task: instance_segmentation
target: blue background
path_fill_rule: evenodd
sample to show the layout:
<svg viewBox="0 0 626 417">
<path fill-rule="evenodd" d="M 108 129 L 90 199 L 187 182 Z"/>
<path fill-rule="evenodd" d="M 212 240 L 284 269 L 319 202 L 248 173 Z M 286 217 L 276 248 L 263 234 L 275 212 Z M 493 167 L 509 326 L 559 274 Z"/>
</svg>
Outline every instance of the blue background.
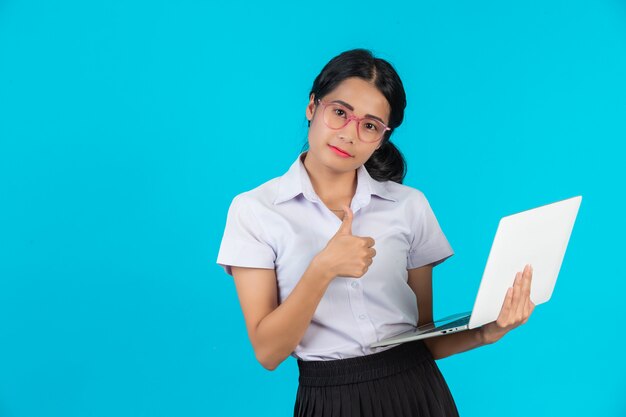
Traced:
<svg viewBox="0 0 626 417">
<path fill-rule="evenodd" d="M 619 1 L 491 1 L 319 3 L 163 1 L 56 2 L 0 1 L 0 416 L 290 416 L 297 386 L 297 367 L 292 357 L 271 373 L 256 363 L 232 280 L 215 262 L 231 198 L 287 171 L 306 141 L 305 107 L 311 82 L 328 60 L 343 50 L 362 46 L 395 64 L 409 96 L 405 121 L 392 137 L 409 163 L 406 184 L 424 191 L 457 255 L 434 270 L 436 316 L 471 308 L 499 217 L 578 194 L 584 197 L 552 301 L 537 308 L 530 321 L 497 343 L 438 361 L 463 416 L 626 415 L 623 320 L 625 283 L 623 260 L 626 115 L 626 4 Z"/>
</svg>

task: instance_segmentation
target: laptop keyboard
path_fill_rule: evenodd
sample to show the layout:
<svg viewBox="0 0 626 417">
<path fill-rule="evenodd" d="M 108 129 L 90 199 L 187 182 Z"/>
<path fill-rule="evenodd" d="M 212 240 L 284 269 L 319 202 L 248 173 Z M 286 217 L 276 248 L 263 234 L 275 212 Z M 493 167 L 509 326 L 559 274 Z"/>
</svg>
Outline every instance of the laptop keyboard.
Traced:
<svg viewBox="0 0 626 417">
<path fill-rule="evenodd" d="M 469 321 L 470 316 L 466 316 L 446 324 L 445 325 L 437 326 L 436 329 L 441 330 L 467 325 Z"/>
</svg>

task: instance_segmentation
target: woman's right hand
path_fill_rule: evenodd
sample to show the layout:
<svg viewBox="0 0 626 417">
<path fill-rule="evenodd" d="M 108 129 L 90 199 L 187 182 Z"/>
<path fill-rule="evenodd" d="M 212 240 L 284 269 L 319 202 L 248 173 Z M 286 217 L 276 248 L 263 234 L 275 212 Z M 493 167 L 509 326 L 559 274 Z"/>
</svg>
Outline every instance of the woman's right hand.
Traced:
<svg viewBox="0 0 626 417">
<path fill-rule="evenodd" d="M 373 261 L 376 251 L 373 247 L 375 243 L 374 239 L 370 237 L 361 237 L 352 235 L 352 227 L 353 213 L 349 206 L 343 205 L 344 214 L 343 221 L 336 233 L 328 242 L 326 246 L 317 256 L 317 261 L 322 264 L 323 268 L 330 272 L 332 278 L 340 276 L 360 278 L 365 274 Z"/>
</svg>

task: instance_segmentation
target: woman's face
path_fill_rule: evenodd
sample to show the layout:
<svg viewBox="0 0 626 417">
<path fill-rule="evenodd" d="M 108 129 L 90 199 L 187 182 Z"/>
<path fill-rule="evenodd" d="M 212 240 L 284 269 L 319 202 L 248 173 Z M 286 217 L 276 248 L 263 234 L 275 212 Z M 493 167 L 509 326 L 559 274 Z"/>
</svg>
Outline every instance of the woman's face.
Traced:
<svg viewBox="0 0 626 417">
<path fill-rule="evenodd" d="M 340 129 L 331 129 L 325 124 L 323 115 L 324 105 L 315 102 L 316 97 L 312 97 L 306 109 L 306 116 L 310 123 L 308 135 L 309 150 L 322 164 L 340 171 L 347 171 L 355 169 L 364 164 L 378 147 L 382 144 L 382 140 L 372 143 L 363 142 L 358 137 L 357 132 L 358 126 L 355 120 L 351 120 L 347 125 Z M 358 117 L 373 116 L 381 119 L 384 124 L 389 124 L 390 106 L 383 94 L 371 83 L 360 78 L 352 77 L 344 80 L 333 90 L 321 99 L 328 103 L 338 101 L 352 109 L 353 114 Z M 351 156 L 345 157 L 338 154 L 332 147 L 337 147 Z"/>
</svg>

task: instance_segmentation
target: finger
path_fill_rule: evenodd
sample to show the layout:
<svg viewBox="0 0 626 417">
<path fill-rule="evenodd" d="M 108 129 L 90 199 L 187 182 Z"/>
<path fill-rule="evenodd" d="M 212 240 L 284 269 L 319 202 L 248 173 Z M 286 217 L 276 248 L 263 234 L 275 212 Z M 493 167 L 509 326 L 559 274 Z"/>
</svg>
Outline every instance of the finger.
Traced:
<svg viewBox="0 0 626 417">
<path fill-rule="evenodd" d="M 527 266 L 526 277 L 524 284 L 525 285 L 524 296 L 526 300 L 526 302 L 530 302 L 530 298 L 532 283 L 532 274 L 533 272 L 532 267 L 529 263 Z"/>
<path fill-rule="evenodd" d="M 373 238 L 369 237 L 365 237 L 362 239 L 364 239 L 366 247 L 373 247 L 375 244 L 375 240 Z"/>
<path fill-rule="evenodd" d="M 341 208 L 343 208 L 344 212 L 344 216 L 341 225 L 335 235 L 352 235 L 352 227 L 353 213 L 351 209 L 346 204 Z"/>
<path fill-rule="evenodd" d="M 524 310 L 523 312 L 525 317 L 527 317 L 529 314 L 531 309 L 531 305 L 532 301 L 531 302 L 530 298 L 527 298 L 527 299 L 524 305 Z"/>
<path fill-rule="evenodd" d="M 521 324 L 526 323 L 527 320 L 529 315 L 529 299 L 528 297 L 524 297 L 523 308 L 522 307 L 521 318 Z"/>
<path fill-rule="evenodd" d="M 529 300 L 526 309 L 525 314 L 526 318 L 530 317 L 530 316 L 534 310 L 535 306 L 535 304 L 531 301 L 533 300 Z"/>
<path fill-rule="evenodd" d="M 523 317 L 523 323 L 525 324 L 530 316 L 531 312 L 530 305 L 530 300 L 528 300 L 525 304 L 524 308 Z"/>
<path fill-rule="evenodd" d="M 524 316 L 524 310 L 528 299 L 530 294 L 530 272 L 529 265 L 526 265 L 523 271 L 520 284 L 520 298 L 519 303 L 516 310 L 516 318 L 523 320 Z"/>
<path fill-rule="evenodd" d="M 520 272 L 517 272 L 513 288 L 513 295 L 511 312 L 511 316 L 512 320 L 516 320 L 519 315 L 517 315 L 521 312 L 520 303 L 523 308 L 522 289 L 522 277 Z"/>
<path fill-rule="evenodd" d="M 513 287 L 509 287 L 505 296 L 501 310 L 497 320 L 498 324 L 504 327 L 509 324 L 512 303 L 513 295 Z"/>
<path fill-rule="evenodd" d="M 530 316 L 531 310 L 530 306 L 532 302 L 530 297 L 532 288 L 532 278 L 533 270 L 532 265 L 528 264 L 528 268 L 527 286 L 528 286 L 526 293 L 523 313 L 524 315 L 524 322 L 526 322 L 529 316 Z"/>
</svg>

